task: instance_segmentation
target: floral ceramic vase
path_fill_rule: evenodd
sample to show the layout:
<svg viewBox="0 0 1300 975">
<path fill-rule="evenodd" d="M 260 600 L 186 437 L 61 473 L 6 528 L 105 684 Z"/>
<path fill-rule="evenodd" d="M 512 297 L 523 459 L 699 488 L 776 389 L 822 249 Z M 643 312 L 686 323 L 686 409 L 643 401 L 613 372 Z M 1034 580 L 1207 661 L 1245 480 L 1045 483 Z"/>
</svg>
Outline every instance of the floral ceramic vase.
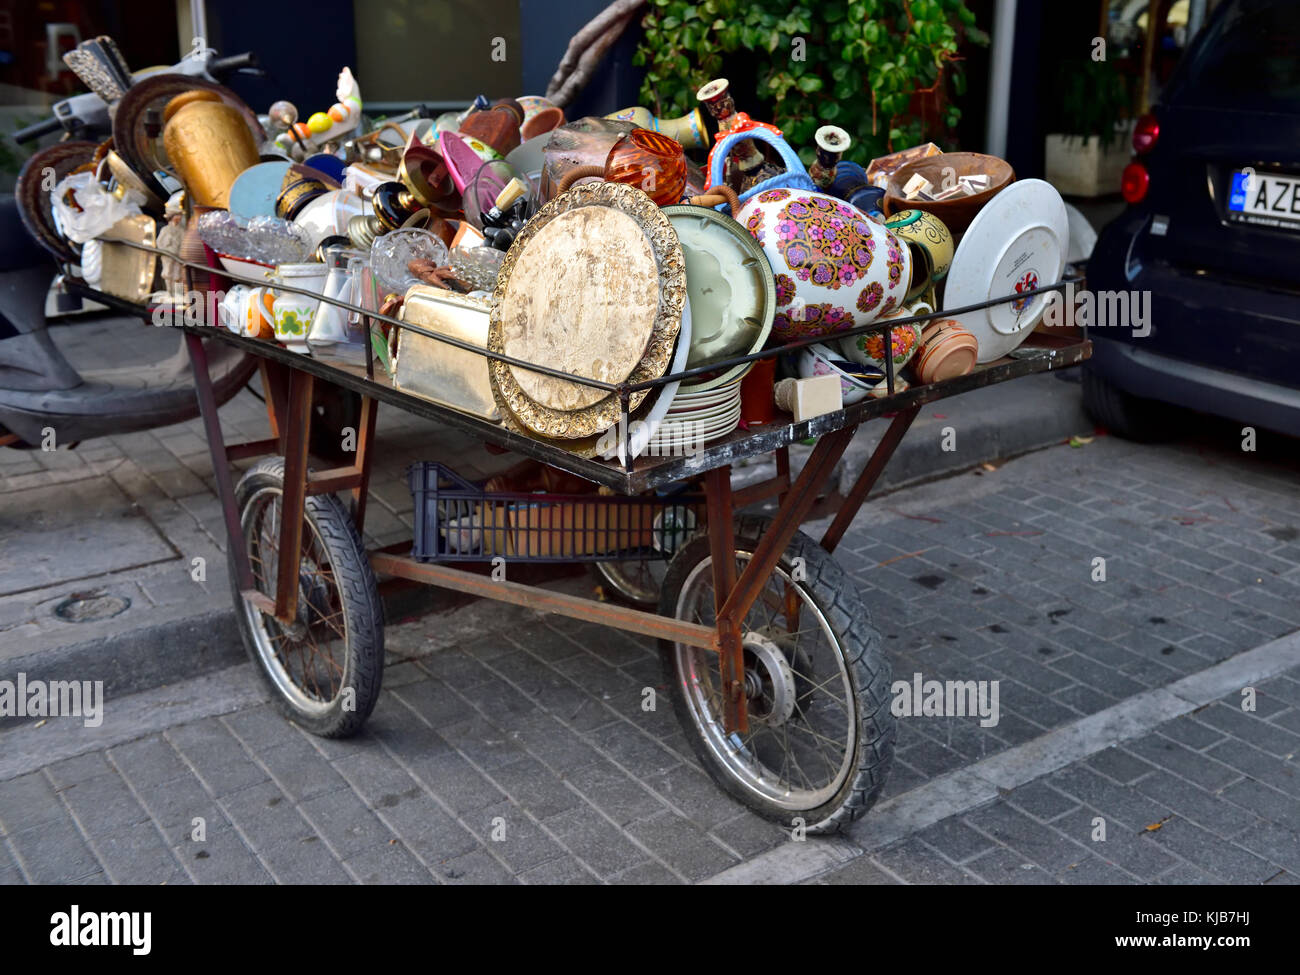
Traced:
<svg viewBox="0 0 1300 975">
<path fill-rule="evenodd" d="M 777 306 L 772 334 L 782 342 L 833 334 L 848 328 L 866 324 L 901 307 L 910 281 L 910 254 L 907 247 L 890 232 L 845 202 L 823 193 L 775 187 L 753 196 L 742 206 L 737 218 L 764 248 L 774 273 Z"/>
</svg>

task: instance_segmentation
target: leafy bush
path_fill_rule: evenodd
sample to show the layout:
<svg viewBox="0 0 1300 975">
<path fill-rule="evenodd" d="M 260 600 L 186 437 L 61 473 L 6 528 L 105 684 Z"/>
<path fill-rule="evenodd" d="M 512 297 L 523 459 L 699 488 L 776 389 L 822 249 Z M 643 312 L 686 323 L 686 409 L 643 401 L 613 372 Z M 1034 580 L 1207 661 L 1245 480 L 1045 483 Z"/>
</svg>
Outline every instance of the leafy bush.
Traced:
<svg viewBox="0 0 1300 975">
<path fill-rule="evenodd" d="M 645 33 L 634 62 L 646 68 L 641 100 L 662 116 L 680 116 L 696 105 L 695 92 L 703 82 L 723 74 L 729 56 L 757 57 L 759 98 L 773 105 L 772 119 L 808 163 L 814 155 L 813 136 L 818 126 L 829 123 L 845 128 L 855 140 L 846 157 L 863 163 L 883 153 L 941 137 L 912 112 L 913 95 L 920 89 L 934 89 L 944 110 L 940 126 L 954 126 L 961 111 L 947 100 L 946 84 L 959 97 L 966 89 L 957 51 L 963 37 L 987 45 L 988 36 L 974 26 L 975 17 L 963 0 L 828 0 L 813 7 L 792 4 L 787 0 L 652 0 L 642 22 Z M 756 116 L 756 106 L 744 104 L 740 97 L 738 107 Z"/>
</svg>

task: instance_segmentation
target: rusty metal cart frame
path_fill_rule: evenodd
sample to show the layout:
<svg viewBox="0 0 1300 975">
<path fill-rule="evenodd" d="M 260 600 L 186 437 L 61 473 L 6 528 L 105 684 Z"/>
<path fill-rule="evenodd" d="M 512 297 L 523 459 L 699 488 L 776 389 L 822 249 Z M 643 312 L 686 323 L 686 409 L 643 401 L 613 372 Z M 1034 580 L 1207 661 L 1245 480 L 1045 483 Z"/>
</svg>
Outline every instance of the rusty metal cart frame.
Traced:
<svg viewBox="0 0 1300 975">
<path fill-rule="evenodd" d="M 374 572 L 545 612 L 595 622 L 681 646 L 699 648 L 717 656 L 725 734 L 745 735 L 750 729 L 742 625 L 803 522 L 807 519 L 858 426 L 872 419 L 892 416 L 891 423 L 818 544 L 832 554 L 921 409 L 927 403 L 998 382 L 1078 364 L 1090 355 L 1090 342 L 1036 333 L 1015 353 L 953 380 L 894 391 L 894 365 L 887 363 L 888 397 L 873 398 L 800 423 L 780 422 L 733 433 L 686 456 L 629 458 L 622 465 L 585 458 L 376 382 L 369 347 L 365 370 L 326 362 L 288 351 L 275 343 L 237 336 L 219 327 L 185 325 L 186 338 L 239 591 L 245 601 L 281 623 L 290 624 L 298 614 L 299 574 L 282 568 L 301 565 L 305 505 L 313 495 L 347 494 L 358 535 L 364 525 L 378 406 L 383 402 L 631 496 L 686 480 L 699 482 L 706 500 L 706 531 L 712 566 L 715 626 L 490 577 L 451 565 L 419 561 L 391 547 L 368 554 Z M 256 589 L 231 472 L 232 461 L 275 454 L 285 458 L 275 597 Z M 271 437 L 247 443 L 226 444 L 218 418 L 203 338 L 214 334 L 259 356 Z M 326 470 L 308 470 L 308 453 L 313 385 L 322 380 L 362 394 L 362 409 L 353 464 Z M 776 512 L 742 569 L 738 566 L 734 523 L 737 510 L 776 498 Z M 733 492 L 730 466 L 738 460 L 774 453 L 776 476 Z M 622 399 L 625 431 L 629 396 L 638 389 L 692 375 L 689 370 L 648 383 L 606 385 Z M 797 476 L 791 474 L 789 446 L 813 438 L 818 441 Z M 891 329 L 904 322 L 952 316 L 952 310 L 850 330 L 854 332 L 884 331 L 887 348 Z M 378 321 L 456 343 L 371 310 L 335 302 Z M 123 310 L 147 315 L 140 307 L 76 284 L 86 295 Z M 731 360 L 727 364 L 779 354 L 816 339 Z M 1065 281 L 997 301 L 1010 301 L 1064 288 Z M 528 368 L 596 385 L 600 384 L 530 364 Z M 785 606 L 799 613 L 786 582 Z M 181 261 L 190 272 L 210 268 Z M 709 770 L 729 792 L 736 787 Z M 823 825 L 832 830 L 843 823 L 838 817 Z"/>
</svg>

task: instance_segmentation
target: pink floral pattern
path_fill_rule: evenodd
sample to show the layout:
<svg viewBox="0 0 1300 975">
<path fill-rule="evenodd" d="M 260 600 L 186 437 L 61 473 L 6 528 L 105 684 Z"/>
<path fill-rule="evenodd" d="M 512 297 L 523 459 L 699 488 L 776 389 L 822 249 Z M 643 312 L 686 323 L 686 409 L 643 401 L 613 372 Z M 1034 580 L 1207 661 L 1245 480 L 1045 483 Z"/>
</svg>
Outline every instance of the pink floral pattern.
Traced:
<svg viewBox="0 0 1300 975">
<path fill-rule="evenodd" d="M 776 216 L 776 233 L 784 262 L 799 280 L 833 290 L 854 285 L 870 268 L 874 258 L 875 242 L 867 225 L 850 207 L 832 198 L 821 196 L 812 196 L 802 199 L 793 199 Z"/>
<path fill-rule="evenodd" d="M 788 305 L 794 300 L 796 287 L 793 279 L 788 275 L 781 273 L 774 275 L 777 307 L 782 307 Z"/>
<path fill-rule="evenodd" d="M 765 191 L 757 196 L 758 201 L 763 203 L 778 202 L 789 198 L 790 194 L 789 190 L 780 188 Z"/>
<path fill-rule="evenodd" d="M 884 291 L 882 284 L 878 282 L 870 282 L 859 295 L 856 304 L 857 309 L 864 314 L 868 314 L 880 304 Z"/>
<path fill-rule="evenodd" d="M 763 211 L 759 210 L 752 213 L 746 222 L 746 228 L 755 239 L 762 245 L 765 241 L 765 234 L 763 229 L 764 215 Z"/>
<path fill-rule="evenodd" d="M 850 327 L 854 324 L 851 313 L 844 308 L 827 303 L 805 304 L 788 312 L 778 312 L 774 319 L 774 330 L 778 335 L 787 340 L 828 335 Z"/>
</svg>

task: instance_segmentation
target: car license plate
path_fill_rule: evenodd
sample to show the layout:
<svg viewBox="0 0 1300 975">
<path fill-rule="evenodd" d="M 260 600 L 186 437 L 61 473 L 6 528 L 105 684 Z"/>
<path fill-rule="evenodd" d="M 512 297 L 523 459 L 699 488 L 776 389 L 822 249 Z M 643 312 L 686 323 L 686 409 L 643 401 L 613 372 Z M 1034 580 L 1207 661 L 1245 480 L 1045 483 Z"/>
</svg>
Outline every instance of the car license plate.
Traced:
<svg viewBox="0 0 1300 975">
<path fill-rule="evenodd" d="M 1227 207 L 1228 220 L 1300 231 L 1300 178 L 1242 170 L 1233 171 Z"/>
</svg>

